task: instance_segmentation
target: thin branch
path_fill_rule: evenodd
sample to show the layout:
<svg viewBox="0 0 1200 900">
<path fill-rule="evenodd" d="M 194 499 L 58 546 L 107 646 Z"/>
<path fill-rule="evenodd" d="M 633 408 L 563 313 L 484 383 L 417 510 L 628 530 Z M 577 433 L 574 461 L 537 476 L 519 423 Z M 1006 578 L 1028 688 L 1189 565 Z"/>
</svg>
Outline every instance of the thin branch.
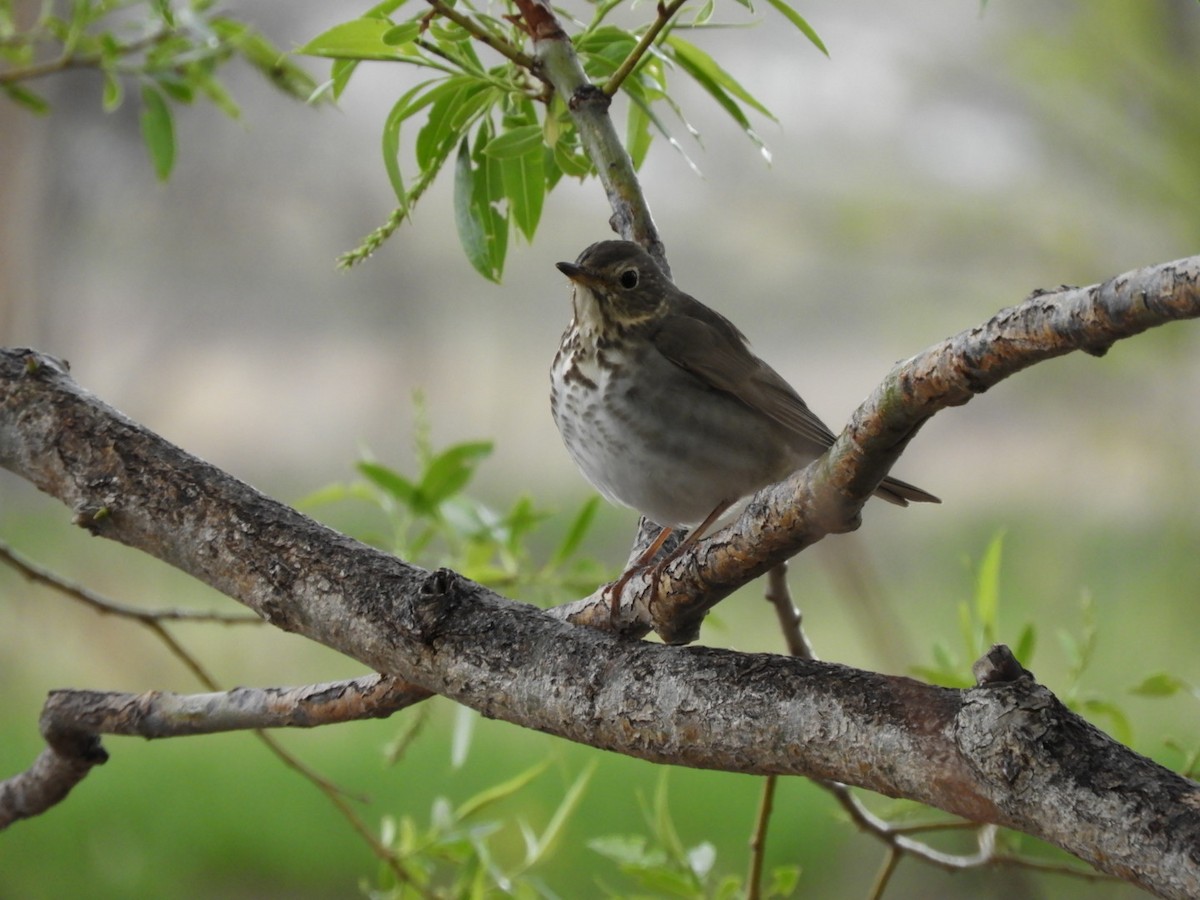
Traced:
<svg viewBox="0 0 1200 900">
<path fill-rule="evenodd" d="M 172 36 L 172 31 L 162 29 L 130 43 L 116 45 L 112 52 L 107 54 L 97 53 L 82 54 L 64 53 L 54 59 L 0 72 L 0 84 L 9 84 L 32 80 L 58 73 L 71 69 L 99 67 L 106 57 L 121 56 L 128 56 L 142 51 Z"/>
<path fill-rule="evenodd" d="M 868 900 L 881 900 L 889 882 L 897 867 L 902 855 L 894 846 L 889 848 L 885 855 L 884 860 L 868 894 Z"/>
<path fill-rule="evenodd" d="M 781 562 L 772 568 L 768 573 L 767 587 L 764 594 L 765 599 L 774 607 L 789 655 L 804 659 L 816 659 L 812 646 L 802 628 L 802 614 L 792 601 L 786 578 L 787 572 L 787 562 Z"/>
<path fill-rule="evenodd" d="M 673 0 L 664 7 L 660 1 L 658 8 L 658 15 L 634 48 L 602 89 L 610 97 L 614 96 L 625 79 L 631 74 L 657 38 L 662 30 L 685 4 L 687 0 Z"/>
<path fill-rule="evenodd" d="M 437 14 L 454 22 L 462 27 L 473 37 L 520 67 L 528 71 L 536 77 L 542 77 L 538 72 L 536 60 L 482 26 L 471 17 L 463 14 L 439 0 L 425 0 Z"/>
<path fill-rule="evenodd" d="M 0 563 L 6 564 L 31 581 L 48 587 L 85 605 L 101 614 L 133 619 L 145 623 L 172 621 L 215 623 L 228 625 L 243 624 L 263 625 L 263 621 L 260 617 L 242 612 L 236 613 L 203 612 L 183 609 L 166 609 L 148 610 L 119 603 L 71 581 L 31 561 L 15 551 L 6 543 L 0 541 Z"/>
<path fill-rule="evenodd" d="M 778 776 L 769 775 L 764 778 L 759 808 L 756 816 L 755 827 L 750 840 L 750 862 L 746 885 L 746 900 L 760 900 L 766 845 L 766 837 L 774 802 L 774 797 Z"/>
</svg>

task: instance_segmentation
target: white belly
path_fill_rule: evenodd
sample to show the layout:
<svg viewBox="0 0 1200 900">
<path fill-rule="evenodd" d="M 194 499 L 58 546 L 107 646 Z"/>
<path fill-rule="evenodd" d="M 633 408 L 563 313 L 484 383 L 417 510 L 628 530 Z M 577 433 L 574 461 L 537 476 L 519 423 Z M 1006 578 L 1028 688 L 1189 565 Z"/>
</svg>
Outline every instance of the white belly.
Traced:
<svg viewBox="0 0 1200 900">
<path fill-rule="evenodd" d="M 579 381 L 558 379 L 562 393 L 555 407 L 555 419 L 569 452 L 582 473 L 608 501 L 633 508 L 660 525 L 689 528 L 702 522 L 718 505 L 734 502 L 785 476 L 805 462 L 787 447 L 771 451 L 773 428 L 757 413 L 723 392 L 678 391 L 680 372 L 668 361 L 650 349 L 633 369 L 637 375 L 603 366 L 593 358 L 577 362 L 579 375 L 596 385 L 596 390 L 584 390 Z"/>
</svg>

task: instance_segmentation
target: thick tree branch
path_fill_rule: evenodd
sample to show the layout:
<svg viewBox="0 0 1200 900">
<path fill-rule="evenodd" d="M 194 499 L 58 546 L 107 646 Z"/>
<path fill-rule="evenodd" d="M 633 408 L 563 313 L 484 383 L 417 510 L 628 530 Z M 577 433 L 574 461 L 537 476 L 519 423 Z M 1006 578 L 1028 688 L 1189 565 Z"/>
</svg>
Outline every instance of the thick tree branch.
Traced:
<svg viewBox="0 0 1200 900">
<path fill-rule="evenodd" d="M 38 815 L 64 799 L 72 788 L 95 766 L 108 760 L 98 738 L 104 735 L 136 736 L 148 739 L 285 727 L 304 728 L 387 716 L 430 697 L 429 692 L 390 676 L 372 675 L 349 680 L 291 688 L 236 688 L 226 692 L 186 695 L 155 691 L 139 695 L 113 692 L 70 690 L 52 691 L 43 707 L 38 727 L 49 745 L 32 768 L 0 783 L 0 830 L 18 820 Z M 323 780 L 320 788 L 328 794 L 336 789 Z M 285 761 L 294 767 L 300 766 L 290 755 Z M 310 772 L 303 770 L 304 777 L 315 778 Z"/>
</svg>

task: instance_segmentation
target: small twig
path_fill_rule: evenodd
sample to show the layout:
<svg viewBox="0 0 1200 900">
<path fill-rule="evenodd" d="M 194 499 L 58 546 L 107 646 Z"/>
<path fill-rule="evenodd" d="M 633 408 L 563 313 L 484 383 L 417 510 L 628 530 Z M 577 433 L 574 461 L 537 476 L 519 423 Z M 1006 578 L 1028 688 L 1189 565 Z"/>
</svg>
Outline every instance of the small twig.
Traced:
<svg viewBox="0 0 1200 900">
<path fill-rule="evenodd" d="M 886 888 L 900 861 L 902 854 L 896 847 L 892 845 L 885 856 L 884 861 L 876 877 L 868 896 L 868 900 L 880 900 Z"/>
<path fill-rule="evenodd" d="M 498 37 L 478 24 L 474 19 L 461 13 L 439 0 L 425 0 L 435 12 L 459 25 L 476 39 L 519 66 L 539 77 L 537 63 L 533 57 L 524 53 L 508 42 Z"/>
<path fill-rule="evenodd" d="M 972 854 L 953 854 L 940 851 L 928 845 L 905 836 L 903 829 L 897 828 L 873 813 L 856 797 L 846 785 L 834 782 L 815 782 L 834 796 L 853 822 L 861 829 L 883 841 L 896 853 L 909 854 L 925 862 L 948 871 L 957 871 L 984 865 L 993 861 L 996 829 L 994 825 L 977 825 L 963 822 L 963 828 L 977 828 L 978 850 Z"/>
<path fill-rule="evenodd" d="M 264 624 L 260 616 L 244 613 L 214 613 L 177 609 L 146 610 L 117 602 L 102 596 L 46 569 L 19 554 L 4 542 L 0 542 L 0 560 L 23 575 L 29 580 L 43 585 L 86 605 L 98 613 L 132 619 L 148 624 L 166 621 L 181 621 L 226 624 Z"/>
<path fill-rule="evenodd" d="M 802 629 L 802 614 L 792 601 L 786 579 L 787 563 L 782 562 L 770 569 L 767 575 L 767 586 L 764 597 L 774 607 L 790 655 L 806 659 L 816 659 L 813 649 Z"/>
<path fill-rule="evenodd" d="M 65 53 L 54 59 L 0 72 L 0 84 L 7 84 L 36 79 L 61 72 L 69 69 L 98 67 L 107 56 L 98 52 L 89 54 L 76 55 L 72 53 Z M 106 55 L 118 57 L 128 56 L 141 51 L 171 36 L 171 32 L 163 29 L 126 44 L 117 46 L 114 52 Z"/>
<path fill-rule="evenodd" d="M 346 792 L 307 766 L 280 745 L 274 738 L 262 731 L 254 731 L 255 735 L 286 765 L 298 773 L 319 789 L 341 814 L 367 845 L 375 856 L 389 868 L 398 881 L 413 889 L 422 897 L 432 900 L 436 896 L 414 880 L 400 859 L 389 847 L 385 846 L 365 824 L 346 799 Z"/>
<path fill-rule="evenodd" d="M 623 82 L 633 71 L 654 42 L 662 30 L 682 7 L 687 0 L 674 0 L 664 7 L 660 2 L 658 8 L 658 15 L 634 48 L 602 89 L 608 96 L 613 97 Z"/>
<path fill-rule="evenodd" d="M 761 896 L 761 886 L 766 843 L 766 835 L 772 809 L 777 779 L 777 775 L 769 775 L 764 780 L 762 793 L 754 831 L 750 841 L 751 858 L 746 887 L 746 900 L 758 900 Z"/>
<path fill-rule="evenodd" d="M 765 597 L 775 608 L 790 654 L 801 658 L 815 659 L 811 646 L 802 630 L 800 610 L 792 603 L 786 579 L 787 563 L 783 562 L 769 570 Z M 777 775 L 768 775 L 764 780 L 759 808 L 750 842 L 751 857 L 746 887 L 746 900 L 758 900 L 761 894 L 767 832 L 777 783 Z"/>
</svg>

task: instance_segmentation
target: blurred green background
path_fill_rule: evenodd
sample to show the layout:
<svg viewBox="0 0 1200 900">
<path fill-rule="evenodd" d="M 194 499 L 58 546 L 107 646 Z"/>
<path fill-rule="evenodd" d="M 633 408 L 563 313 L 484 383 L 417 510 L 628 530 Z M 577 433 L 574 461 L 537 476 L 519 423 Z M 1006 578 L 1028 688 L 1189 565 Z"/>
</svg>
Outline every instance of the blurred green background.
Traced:
<svg viewBox="0 0 1200 900">
<path fill-rule="evenodd" d="M 491 437 L 497 445 L 471 490 L 500 509 L 523 493 L 559 513 L 534 545 L 539 562 L 589 491 L 565 455 L 547 412 L 547 369 L 568 316 L 567 287 L 552 265 L 607 235 L 608 210 L 598 184 L 564 185 L 549 198 L 538 240 L 512 249 L 503 285 L 484 283 L 459 251 L 445 178 L 385 249 L 352 273 L 335 272 L 334 259 L 386 216 L 392 197 L 378 155 L 380 123 L 413 74 L 384 64 L 363 67 L 337 111 L 289 104 L 247 72 L 230 73 L 240 123 L 201 105 L 178 116 L 178 166 L 169 184 L 155 183 L 131 105 L 104 116 L 96 77 L 74 72 L 45 84 L 55 111 L 43 119 L 0 104 L 0 344 L 33 346 L 70 360 L 77 381 L 139 422 L 289 503 L 331 482 L 346 481 L 363 450 L 403 471 L 413 471 L 413 390 L 424 392 L 435 444 Z M 1086 283 L 1200 251 L 1200 11 L 1192 0 L 1026 4 L 923 0 L 888 5 L 823 0 L 798 6 L 831 50 L 827 60 L 768 15 L 768 28 L 712 30 L 693 37 L 774 111 L 780 123 L 756 122 L 774 157 L 769 168 L 708 98 L 683 88 L 680 99 L 704 144 L 684 142 L 702 177 L 660 142 L 641 173 L 680 286 L 729 315 L 835 430 L 896 360 L 982 320 L 1039 287 Z M 820 657 L 897 673 L 932 664 L 935 641 L 954 649 L 965 671 L 957 609 L 973 595 L 973 566 L 1002 529 L 1002 640 L 1034 622 L 1039 642 L 1030 667 L 1054 691 L 1119 706 L 1138 750 L 1177 767 L 1200 740 L 1195 696 L 1146 699 L 1129 689 L 1159 671 L 1200 684 L 1195 627 L 1200 578 L 1199 336 L 1187 322 L 1118 345 L 1102 360 L 1078 356 L 1044 364 L 929 422 L 896 470 L 945 499 L 938 509 L 869 506 L 857 535 L 832 538 L 792 562 L 790 583 Z M 325 799 L 245 734 L 155 742 L 108 739 L 111 758 L 55 810 L 0 834 L 0 897 L 349 897 L 377 865 Z M 637 796 L 654 794 L 659 768 L 480 720 L 464 765 L 451 765 L 452 706 L 434 700 L 430 719 L 399 766 L 385 766 L 384 749 L 411 716 L 278 737 L 335 782 L 370 798 L 360 812 L 372 826 L 387 814 L 427 822 L 436 796 L 459 801 L 546 758 L 553 766 L 497 813 L 544 827 L 566 788 L 593 760 L 598 766 L 556 856 L 537 874 L 564 898 L 631 886 L 584 842 L 601 835 L 645 832 Z M 84 611 L 0 568 L 0 778 L 27 767 L 40 749 L 36 716 L 53 688 L 199 691 L 198 684 L 141 629 Z M 0 539 L 62 574 L 130 604 L 237 608 L 162 565 L 73 529 L 69 512 L 9 474 L 0 474 Z M 863 897 L 883 856 L 880 844 L 855 832 L 825 795 L 795 779 L 780 785 L 767 865 L 800 864 L 802 897 Z M 199 626 L 174 630 L 226 685 L 298 684 L 362 674 L 357 665 L 296 638 L 259 629 Z M 684 843 L 713 842 L 719 872 L 741 874 L 761 784 L 750 778 L 673 769 L 667 785 Z M 905 861 L 887 897 L 1127 897 L 1133 889 L 994 869 L 952 876 Z M 701 640 L 747 650 L 783 650 L 758 585 L 720 606 Z M 355 10 L 309 2 L 233 7 L 284 46 L 298 45 Z M 585 550 L 614 568 L 623 561 L 635 516 L 606 506 Z M 351 503 L 314 511 L 333 525 L 359 534 L 377 524 Z M 1079 680 L 1071 651 L 1095 623 L 1094 655 Z"/>
</svg>

